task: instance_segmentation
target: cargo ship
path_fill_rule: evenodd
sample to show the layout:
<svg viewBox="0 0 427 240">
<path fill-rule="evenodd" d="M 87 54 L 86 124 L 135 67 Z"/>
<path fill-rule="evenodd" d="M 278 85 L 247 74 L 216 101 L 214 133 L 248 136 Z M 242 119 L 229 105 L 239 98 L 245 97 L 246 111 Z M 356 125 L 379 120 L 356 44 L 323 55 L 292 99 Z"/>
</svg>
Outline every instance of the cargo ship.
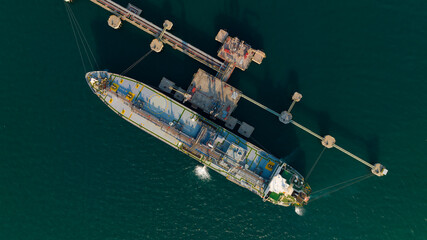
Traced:
<svg viewBox="0 0 427 240">
<path fill-rule="evenodd" d="M 302 206 L 308 203 L 311 190 L 310 186 L 305 182 L 304 177 L 288 164 L 247 140 L 207 118 L 155 88 L 128 77 L 104 71 L 93 71 L 86 74 L 85 78 L 93 93 L 115 113 L 133 125 L 172 147 L 193 158 L 202 164 L 225 177 L 230 181 L 256 194 L 264 200 L 280 206 Z"/>
</svg>

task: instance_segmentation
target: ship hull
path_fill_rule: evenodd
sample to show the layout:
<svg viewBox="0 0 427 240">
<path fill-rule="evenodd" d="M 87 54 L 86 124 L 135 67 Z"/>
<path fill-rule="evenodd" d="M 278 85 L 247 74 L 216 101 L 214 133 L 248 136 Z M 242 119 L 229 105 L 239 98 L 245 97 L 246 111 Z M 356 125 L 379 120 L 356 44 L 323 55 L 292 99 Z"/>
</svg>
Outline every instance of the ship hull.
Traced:
<svg viewBox="0 0 427 240">
<path fill-rule="evenodd" d="M 275 200 L 269 197 L 271 193 L 269 184 L 272 178 L 285 171 L 290 172 L 293 178 L 303 179 L 301 175 L 277 158 L 235 134 L 203 117 L 193 110 L 170 98 L 159 91 L 143 83 L 127 77 L 102 71 L 87 73 L 86 80 L 94 93 L 113 111 L 118 115 L 135 126 L 205 165 L 240 186 L 248 189 L 264 199 L 283 206 L 300 205 L 293 197 L 289 197 L 282 201 Z"/>
</svg>

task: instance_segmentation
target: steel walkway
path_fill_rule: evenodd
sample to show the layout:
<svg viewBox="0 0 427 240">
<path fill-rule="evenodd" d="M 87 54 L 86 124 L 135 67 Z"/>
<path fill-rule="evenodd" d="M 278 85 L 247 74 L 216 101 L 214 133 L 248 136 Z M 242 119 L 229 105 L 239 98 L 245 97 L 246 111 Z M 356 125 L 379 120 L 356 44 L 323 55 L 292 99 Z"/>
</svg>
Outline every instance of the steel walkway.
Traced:
<svg viewBox="0 0 427 240">
<path fill-rule="evenodd" d="M 209 67 L 216 71 L 220 73 L 224 73 L 224 66 L 223 62 L 213 57 L 188 43 L 170 33 L 166 31 L 162 37 L 162 42 L 167 44 Z M 163 29 L 159 27 L 147 20 L 125 8 L 110 0 L 90 0 L 94 3 L 102 7 L 113 14 L 118 15 L 121 19 L 126 21 L 130 23 L 151 35 L 157 38 L 161 33 Z"/>
</svg>

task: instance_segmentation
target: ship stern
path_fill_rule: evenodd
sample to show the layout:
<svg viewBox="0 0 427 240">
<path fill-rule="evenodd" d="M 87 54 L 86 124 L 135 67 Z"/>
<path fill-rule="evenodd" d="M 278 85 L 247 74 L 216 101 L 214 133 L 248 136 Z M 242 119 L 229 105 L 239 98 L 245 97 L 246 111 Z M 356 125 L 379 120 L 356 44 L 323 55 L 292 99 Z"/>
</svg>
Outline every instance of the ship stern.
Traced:
<svg viewBox="0 0 427 240">
<path fill-rule="evenodd" d="M 305 181 L 301 174 L 300 174 L 294 169 L 287 164 L 283 164 L 274 174 L 267 186 L 265 194 L 264 199 L 278 205 L 285 206 L 302 206 L 307 204 L 310 198 L 311 188 Z"/>
</svg>

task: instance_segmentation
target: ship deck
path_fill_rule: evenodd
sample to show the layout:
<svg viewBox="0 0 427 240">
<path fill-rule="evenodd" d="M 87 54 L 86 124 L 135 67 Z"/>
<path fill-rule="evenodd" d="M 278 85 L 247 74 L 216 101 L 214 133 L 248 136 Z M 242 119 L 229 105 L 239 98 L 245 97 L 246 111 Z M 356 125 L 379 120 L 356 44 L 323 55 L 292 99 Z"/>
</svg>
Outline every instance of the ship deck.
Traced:
<svg viewBox="0 0 427 240">
<path fill-rule="evenodd" d="M 244 139 L 202 117 L 190 109 L 178 103 L 157 90 L 130 78 L 114 74 L 108 74 L 110 85 L 104 95 L 98 95 L 107 105 L 119 115 L 135 125 L 153 135 L 172 146 L 185 152 L 207 165 L 234 182 L 240 184 L 242 178 L 251 182 L 253 186 L 247 187 L 255 190 L 259 195 L 263 194 L 264 183 L 268 182 L 277 168 L 281 165 L 281 161 L 277 158 L 248 142 Z M 216 144 L 214 150 L 208 148 L 209 140 L 214 138 L 221 135 L 222 142 Z M 101 76 L 107 72 L 91 72 L 88 77 Z M 240 158 L 236 154 L 240 151 L 244 152 L 244 157 Z M 141 108 L 134 108 L 139 103 L 143 103 Z"/>
<path fill-rule="evenodd" d="M 135 82 L 122 76 L 115 75 L 111 75 L 112 82 L 120 86 L 119 87 L 116 94 L 108 93 L 105 97 L 104 101 L 124 117 L 132 121 L 166 141 L 171 143 L 175 146 L 178 146 L 178 141 L 160 129 L 150 126 L 154 123 L 159 122 L 156 124 L 164 123 L 168 125 L 171 123 L 180 125 L 182 127 L 181 131 L 190 138 L 195 138 L 202 127 L 196 122 L 191 120 L 195 114 L 189 111 L 163 95 L 160 94 L 155 90 L 143 84 Z M 129 92 L 133 93 L 135 97 L 132 101 L 137 101 L 139 100 L 145 103 L 142 108 L 143 111 L 138 111 L 139 114 L 133 114 L 131 104 L 124 104 L 123 96 L 127 96 Z M 148 114 L 144 114 L 144 110 Z"/>
</svg>

